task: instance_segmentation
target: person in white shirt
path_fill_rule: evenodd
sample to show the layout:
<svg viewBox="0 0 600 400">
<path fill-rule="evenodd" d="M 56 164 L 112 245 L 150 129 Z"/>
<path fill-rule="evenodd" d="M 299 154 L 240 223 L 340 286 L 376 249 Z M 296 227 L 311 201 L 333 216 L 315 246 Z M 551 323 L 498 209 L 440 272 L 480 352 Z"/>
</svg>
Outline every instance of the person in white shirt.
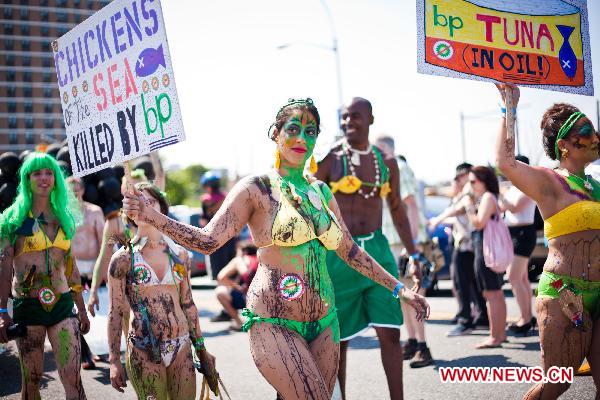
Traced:
<svg viewBox="0 0 600 400">
<path fill-rule="evenodd" d="M 535 207 L 535 202 L 514 186 L 511 185 L 500 197 L 499 205 L 504 213 L 504 219 L 509 228 L 514 248 L 514 259 L 507 271 L 508 279 L 520 310 L 521 316 L 517 323 L 509 326 L 509 330 L 517 334 L 525 334 L 535 326 L 536 320 L 532 313 L 532 290 L 528 275 L 528 267 L 529 259 L 536 245 L 536 230 L 534 225 Z M 529 164 L 529 158 L 517 154 L 516 160 Z"/>
</svg>

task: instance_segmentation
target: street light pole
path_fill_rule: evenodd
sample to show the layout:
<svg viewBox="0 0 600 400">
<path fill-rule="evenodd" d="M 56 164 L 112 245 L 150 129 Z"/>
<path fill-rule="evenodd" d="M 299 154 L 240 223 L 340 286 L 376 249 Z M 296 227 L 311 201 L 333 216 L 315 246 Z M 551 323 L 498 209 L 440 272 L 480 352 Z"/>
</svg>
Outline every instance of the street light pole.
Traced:
<svg viewBox="0 0 600 400">
<path fill-rule="evenodd" d="M 461 110 L 460 113 L 460 126 L 461 140 L 461 144 L 462 158 L 463 162 L 466 162 L 466 152 L 465 133 L 465 129 L 464 122 L 465 118 L 464 114 Z"/>
<path fill-rule="evenodd" d="M 341 75 L 341 65 L 338 46 L 338 41 L 333 18 L 329 8 L 326 0 L 321 0 L 321 1 L 329 22 L 332 38 L 332 46 L 331 50 L 334 52 L 336 67 L 337 86 L 338 94 L 338 101 L 339 105 L 338 112 L 338 117 L 340 116 L 341 108 L 343 104 L 342 82 Z M 338 122 L 339 124 L 340 118 L 338 118 Z"/>
<path fill-rule="evenodd" d="M 341 75 L 341 63 L 339 54 L 338 41 L 335 29 L 334 21 L 326 0 L 321 0 L 321 3 L 325 11 L 330 27 L 332 44 L 330 46 L 326 46 L 316 43 L 300 43 L 311 46 L 334 52 L 333 53 L 335 58 L 336 76 L 337 83 L 338 107 L 337 111 L 338 129 L 339 127 L 338 133 L 335 138 L 337 140 L 343 136 L 341 129 L 341 112 L 343 105 L 342 80 Z M 298 43 L 285 43 L 275 47 L 279 50 L 286 49 Z"/>
</svg>

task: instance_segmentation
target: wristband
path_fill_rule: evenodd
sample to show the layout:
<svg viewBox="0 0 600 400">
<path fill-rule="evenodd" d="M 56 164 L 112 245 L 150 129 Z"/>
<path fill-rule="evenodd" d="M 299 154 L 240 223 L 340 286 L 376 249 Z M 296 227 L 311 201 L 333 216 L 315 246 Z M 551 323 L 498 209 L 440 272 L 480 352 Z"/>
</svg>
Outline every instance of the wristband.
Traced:
<svg viewBox="0 0 600 400">
<path fill-rule="evenodd" d="M 4 313 L 8 313 L 8 309 L 6 308 L 0 308 L 0 314 Z"/>
<path fill-rule="evenodd" d="M 501 113 L 504 117 L 506 115 L 507 109 L 504 107 L 500 106 Z M 517 109 L 515 108 L 512 109 L 513 115 L 516 115 Z"/>
<path fill-rule="evenodd" d="M 412 254 L 409 257 L 409 258 L 411 261 L 418 260 L 420 257 L 420 253 L 418 252 L 416 252 Z"/>
<path fill-rule="evenodd" d="M 193 344 L 195 349 L 198 350 L 204 350 L 206 349 L 203 336 L 198 338 L 196 338 L 192 339 Z"/>
<path fill-rule="evenodd" d="M 406 286 L 401 282 L 398 282 L 394 288 L 392 294 L 394 298 L 398 298 L 399 296 L 399 291 Z"/>
</svg>

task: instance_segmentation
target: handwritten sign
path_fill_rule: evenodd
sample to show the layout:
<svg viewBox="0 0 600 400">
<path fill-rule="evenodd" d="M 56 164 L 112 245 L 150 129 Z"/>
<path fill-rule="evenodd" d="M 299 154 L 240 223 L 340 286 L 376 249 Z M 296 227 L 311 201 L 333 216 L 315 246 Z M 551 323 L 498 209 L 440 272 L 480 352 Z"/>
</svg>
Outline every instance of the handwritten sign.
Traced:
<svg viewBox="0 0 600 400">
<path fill-rule="evenodd" d="M 54 57 L 73 172 L 74 176 L 82 176 L 148 153 L 157 149 L 183 141 L 185 137 L 164 24 L 160 0 L 115 0 L 63 36 L 52 43 Z"/>
<path fill-rule="evenodd" d="M 428 74 L 488 81 L 504 81 L 544 89 L 588 95 L 593 95 L 593 83 L 586 0 L 417 0 L 418 36 L 418 72 Z"/>
</svg>

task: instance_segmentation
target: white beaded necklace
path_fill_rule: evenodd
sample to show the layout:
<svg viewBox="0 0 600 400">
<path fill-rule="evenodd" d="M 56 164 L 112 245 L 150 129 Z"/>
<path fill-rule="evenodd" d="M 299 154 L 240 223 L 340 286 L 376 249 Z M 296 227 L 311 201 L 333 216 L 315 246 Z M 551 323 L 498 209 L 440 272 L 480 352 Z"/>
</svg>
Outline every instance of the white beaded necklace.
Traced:
<svg viewBox="0 0 600 400">
<path fill-rule="evenodd" d="M 366 199 L 368 199 L 375 196 L 377 190 L 380 186 L 380 174 L 379 163 L 377 157 L 375 153 L 372 149 L 371 145 L 368 146 L 367 150 L 361 151 L 352 148 L 353 154 L 350 155 L 351 147 L 346 143 L 343 147 L 347 155 L 350 162 L 348 163 L 350 172 L 353 176 L 357 177 L 352 158 L 354 154 L 361 155 L 365 155 L 371 153 L 373 157 L 375 172 L 375 182 L 370 192 L 365 194 L 363 191 L 364 182 L 359 189 L 358 194 L 362 195 Z M 358 157 L 359 161 L 358 161 L 357 165 L 360 165 L 360 158 Z"/>
</svg>

